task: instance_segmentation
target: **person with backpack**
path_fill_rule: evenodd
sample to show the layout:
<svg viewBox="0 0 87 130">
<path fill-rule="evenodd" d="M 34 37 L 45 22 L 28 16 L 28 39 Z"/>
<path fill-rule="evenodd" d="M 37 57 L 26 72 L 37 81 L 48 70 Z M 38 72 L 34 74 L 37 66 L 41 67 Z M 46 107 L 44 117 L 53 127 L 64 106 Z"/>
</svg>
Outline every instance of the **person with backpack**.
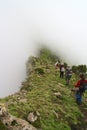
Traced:
<svg viewBox="0 0 87 130">
<path fill-rule="evenodd" d="M 61 64 L 60 65 L 60 78 L 64 78 L 65 68 L 63 63 Z"/>
<path fill-rule="evenodd" d="M 68 65 L 66 68 L 65 77 L 66 75 L 66 85 L 69 85 L 71 77 L 72 77 L 72 70 L 70 66 Z"/>
<path fill-rule="evenodd" d="M 82 104 L 82 97 L 85 91 L 86 89 L 87 91 L 87 79 L 86 81 L 85 76 L 82 72 L 79 76 L 80 78 L 75 85 L 76 94 L 75 95 L 77 104 L 80 104 L 78 105 Z"/>
</svg>

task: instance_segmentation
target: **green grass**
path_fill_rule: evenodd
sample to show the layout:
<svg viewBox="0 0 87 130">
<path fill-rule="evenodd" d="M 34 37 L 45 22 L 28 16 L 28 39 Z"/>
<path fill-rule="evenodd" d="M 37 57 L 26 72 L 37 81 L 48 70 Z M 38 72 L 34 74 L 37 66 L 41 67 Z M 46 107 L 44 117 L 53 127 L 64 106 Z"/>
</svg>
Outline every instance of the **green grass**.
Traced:
<svg viewBox="0 0 87 130">
<path fill-rule="evenodd" d="M 33 111 L 37 111 L 40 113 L 40 117 L 38 117 L 38 119 L 33 125 L 38 128 L 42 128 L 42 130 L 71 130 L 71 126 L 75 127 L 75 128 L 79 126 L 83 121 L 84 120 L 84 116 L 82 112 L 80 110 L 78 106 L 75 101 L 74 94 L 72 94 L 71 89 L 73 86 L 76 80 L 75 75 L 73 75 L 71 82 L 69 86 L 64 85 L 66 84 L 65 79 L 60 79 L 59 76 L 59 72 L 56 72 L 54 67 L 54 63 L 52 59 L 52 62 L 51 59 L 50 52 L 45 51 L 47 52 L 43 54 L 42 54 L 39 59 L 34 62 L 33 70 L 29 76 L 27 77 L 25 82 L 20 91 L 22 94 L 22 90 L 27 90 L 26 93 L 26 97 L 27 101 L 26 103 L 22 103 L 18 100 L 16 94 L 15 97 L 11 96 L 1 100 L 1 102 L 10 102 L 11 99 L 13 102 L 9 104 L 8 108 L 10 113 L 18 117 L 25 119 L 27 119 L 27 116 L 29 112 Z M 54 94 L 54 92 L 60 92 L 62 96 L 60 97 L 62 98 L 57 98 Z M 62 83 L 64 86 L 57 85 L 59 84 L 57 83 Z M 87 97 L 87 93 L 86 92 L 85 97 Z M 79 130 L 81 130 L 81 126 L 80 125 Z M 16 103 L 16 104 L 14 103 L 15 101 Z M 85 125 L 85 124 L 86 123 L 82 124 Z"/>
</svg>

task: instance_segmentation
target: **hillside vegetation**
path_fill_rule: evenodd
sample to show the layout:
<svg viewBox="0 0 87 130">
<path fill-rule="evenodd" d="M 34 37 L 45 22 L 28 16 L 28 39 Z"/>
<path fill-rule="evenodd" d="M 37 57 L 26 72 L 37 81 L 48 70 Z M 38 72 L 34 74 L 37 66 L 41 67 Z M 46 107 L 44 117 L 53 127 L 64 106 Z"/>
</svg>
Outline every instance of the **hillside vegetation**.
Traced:
<svg viewBox="0 0 87 130">
<path fill-rule="evenodd" d="M 78 106 L 75 101 L 74 92 L 73 92 L 70 90 L 74 87 L 73 85 L 75 82 L 76 81 L 74 73 L 73 75 L 69 86 L 66 86 L 65 83 L 65 79 L 60 79 L 59 76 L 59 71 L 55 70 L 54 63 L 55 65 L 56 60 L 59 60 L 57 56 L 53 55 L 50 51 L 46 49 L 42 49 L 38 57 L 30 57 L 26 65 L 27 78 L 25 80 L 22 84 L 19 92 L 13 95 L 7 97 L 3 99 L 0 99 L 0 103 L 1 102 L 7 103 L 9 112 L 10 113 L 15 116 L 18 117 L 23 118 L 21 119 L 27 120 L 27 117 L 30 112 L 38 113 L 38 117 L 36 121 L 35 122 L 31 122 L 31 124 L 39 130 L 87 130 L 87 123 L 86 114 L 87 106 L 87 102 L 86 97 L 87 99 L 87 92 L 84 96 L 84 102 L 82 106 Z M 6 130 L 6 129 L 1 123 L 0 126 L 0 130 Z"/>
</svg>

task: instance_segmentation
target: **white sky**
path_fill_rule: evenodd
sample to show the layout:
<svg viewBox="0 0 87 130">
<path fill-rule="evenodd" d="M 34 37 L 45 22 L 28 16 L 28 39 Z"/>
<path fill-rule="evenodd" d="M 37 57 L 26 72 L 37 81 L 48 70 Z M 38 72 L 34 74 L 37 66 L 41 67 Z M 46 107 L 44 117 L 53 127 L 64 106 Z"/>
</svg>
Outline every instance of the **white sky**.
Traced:
<svg viewBox="0 0 87 130">
<path fill-rule="evenodd" d="M 54 51 L 58 52 L 65 60 L 72 64 L 87 64 L 87 59 L 86 61 L 87 53 L 87 0 L 0 0 L 0 97 L 5 96 L 14 92 L 18 91 L 21 81 L 23 81 L 25 77 L 25 63 L 27 59 L 30 55 L 35 55 L 36 51 L 39 46 L 38 43 L 43 43 L 48 46 L 48 47 Z"/>
</svg>

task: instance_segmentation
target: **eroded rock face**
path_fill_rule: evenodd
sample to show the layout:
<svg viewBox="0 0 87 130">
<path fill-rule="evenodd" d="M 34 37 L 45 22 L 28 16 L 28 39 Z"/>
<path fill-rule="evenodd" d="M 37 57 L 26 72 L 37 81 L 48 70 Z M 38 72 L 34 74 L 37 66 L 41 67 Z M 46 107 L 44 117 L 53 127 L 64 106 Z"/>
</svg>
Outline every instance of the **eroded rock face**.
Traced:
<svg viewBox="0 0 87 130">
<path fill-rule="evenodd" d="M 0 103 L 0 117 L 6 116 L 8 112 L 5 105 L 6 104 Z"/>
<path fill-rule="evenodd" d="M 17 118 L 13 116 L 8 113 L 7 109 L 4 104 L 0 104 L 0 119 L 3 124 L 10 130 L 38 130 L 26 121 L 22 119 L 18 118 Z"/>
</svg>

